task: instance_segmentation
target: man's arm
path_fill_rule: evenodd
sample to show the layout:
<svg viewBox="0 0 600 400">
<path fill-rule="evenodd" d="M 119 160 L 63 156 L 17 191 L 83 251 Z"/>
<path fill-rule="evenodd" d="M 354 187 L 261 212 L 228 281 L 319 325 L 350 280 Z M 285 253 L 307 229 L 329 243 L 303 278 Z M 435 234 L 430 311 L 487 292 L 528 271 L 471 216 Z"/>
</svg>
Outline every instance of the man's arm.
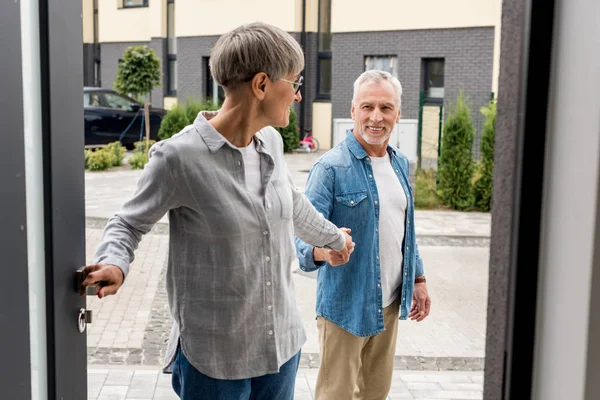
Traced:
<svg viewBox="0 0 600 400">
<path fill-rule="evenodd" d="M 122 208 L 116 215 L 109 220 L 103 232 L 102 239 L 94 257 L 94 264 L 87 266 L 84 270 L 83 290 L 88 286 L 98 285 L 96 290 L 99 297 L 116 293 L 127 275 L 136 250 L 143 235 L 149 232 L 156 222 L 162 218 L 169 209 L 176 207 L 177 198 L 175 181 L 170 167 L 161 145 L 156 145 L 151 150 L 152 154 L 138 181 L 135 194 Z"/>
</svg>

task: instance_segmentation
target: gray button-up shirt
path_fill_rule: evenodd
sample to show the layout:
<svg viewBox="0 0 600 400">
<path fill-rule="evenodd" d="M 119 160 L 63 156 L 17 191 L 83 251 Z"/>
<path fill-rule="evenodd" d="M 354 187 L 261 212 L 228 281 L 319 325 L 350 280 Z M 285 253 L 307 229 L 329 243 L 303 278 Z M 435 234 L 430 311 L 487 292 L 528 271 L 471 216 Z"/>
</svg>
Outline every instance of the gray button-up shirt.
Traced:
<svg viewBox="0 0 600 400">
<path fill-rule="evenodd" d="M 135 194 L 107 224 L 95 257 L 95 263 L 117 265 L 127 274 L 140 240 L 167 211 L 170 227 L 168 267 L 166 280 L 169 304 L 174 323 L 166 355 L 167 371 L 173 360 L 178 344 L 191 364 L 202 373 L 216 379 L 241 379 L 279 372 L 279 367 L 298 352 L 306 339 L 291 276 L 291 264 L 295 257 L 294 235 L 315 246 L 342 250 L 346 239 L 335 226 L 324 218 L 292 184 L 283 155 L 283 145 L 279 133 L 269 126 L 254 135 L 257 150 L 260 154 L 263 197 L 259 197 L 246 190 L 243 155 L 211 126 L 205 117 L 206 113 L 198 116 L 194 123 L 172 138 L 158 143 L 152 147 L 150 161 L 141 174 Z"/>
</svg>

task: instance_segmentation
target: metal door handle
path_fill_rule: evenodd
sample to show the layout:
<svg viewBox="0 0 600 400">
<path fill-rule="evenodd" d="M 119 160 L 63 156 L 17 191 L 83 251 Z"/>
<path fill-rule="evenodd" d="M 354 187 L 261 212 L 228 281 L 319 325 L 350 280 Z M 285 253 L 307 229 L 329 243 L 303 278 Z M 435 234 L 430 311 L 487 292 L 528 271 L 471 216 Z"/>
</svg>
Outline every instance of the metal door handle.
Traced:
<svg viewBox="0 0 600 400">
<path fill-rule="evenodd" d="M 79 293 L 82 286 L 82 283 L 84 279 L 83 272 L 83 271 L 85 267 L 81 267 L 77 269 L 75 279 L 75 291 Z M 93 286 L 90 286 L 86 287 L 86 295 L 93 296 L 97 295 L 96 294 L 96 287 L 99 286 L 103 286 L 107 283 L 103 281 Z"/>
</svg>

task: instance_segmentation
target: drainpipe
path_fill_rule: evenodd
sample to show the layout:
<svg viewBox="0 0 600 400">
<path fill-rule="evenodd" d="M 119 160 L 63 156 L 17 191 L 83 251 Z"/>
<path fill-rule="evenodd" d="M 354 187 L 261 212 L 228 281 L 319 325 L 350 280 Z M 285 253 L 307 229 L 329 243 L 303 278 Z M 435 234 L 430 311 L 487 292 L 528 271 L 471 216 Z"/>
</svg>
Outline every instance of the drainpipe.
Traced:
<svg viewBox="0 0 600 400">
<path fill-rule="evenodd" d="M 300 40 L 301 48 L 302 46 L 304 56 L 305 68 L 302 72 L 303 77 L 305 75 L 306 65 L 306 0 L 302 0 L 302 30 Z M 299 126 L 300 130 L 300 137 L 303 137 L 305 128 L 305 115 L 306 99 L 300 103 L 300 122 Z M 305 93 L 306 83 L 301 87 L 301 92 L 304 98 Z"/>
</svg>

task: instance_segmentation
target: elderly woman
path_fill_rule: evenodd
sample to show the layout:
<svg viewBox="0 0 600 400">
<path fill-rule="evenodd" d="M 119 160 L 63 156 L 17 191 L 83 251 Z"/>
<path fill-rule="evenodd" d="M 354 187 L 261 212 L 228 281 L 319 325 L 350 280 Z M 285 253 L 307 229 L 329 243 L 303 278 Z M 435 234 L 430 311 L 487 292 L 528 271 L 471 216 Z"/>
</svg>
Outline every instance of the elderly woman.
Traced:
<svg viewBox="0 0 600 400">
<path fill-rule="evenodd" d="M 347 261 L 354 245 L 347 231 L 328 222 L 292 184 L 283 156 L 281 135 L 270 126 L 287 126 L 292 104 L 301 100 L 300 90 L 303 53 L 296 41 L 282 30 L 265 24 L 257 23 L 242 26 L 222 36 L 211 51 L 210 66 L 214 79 L 224 87 L 226 98 L 219 113 L 200 113 L 193 124 L 171 138 L 153 145 L 150 160 L 139 180 L 136 193 L 108 223 L 95 256 L 95 264 L 86 267 L 83 287 L 97 284 L 98 297 L 114 294 L 123 283 L 141 238 L 168 211 L 170 229 L 167 286 L 170 309 L 174 322 L 166 356 L 167 370 L 172 372 L 173 388 L 182 399 L 292 399 L 301 346 L 305 341 L 303 325 L 297 305 L 290 267 L 295 257 L 294 234 L 315 246 L 330 249 L 341 264 Z"/>
</svg>

